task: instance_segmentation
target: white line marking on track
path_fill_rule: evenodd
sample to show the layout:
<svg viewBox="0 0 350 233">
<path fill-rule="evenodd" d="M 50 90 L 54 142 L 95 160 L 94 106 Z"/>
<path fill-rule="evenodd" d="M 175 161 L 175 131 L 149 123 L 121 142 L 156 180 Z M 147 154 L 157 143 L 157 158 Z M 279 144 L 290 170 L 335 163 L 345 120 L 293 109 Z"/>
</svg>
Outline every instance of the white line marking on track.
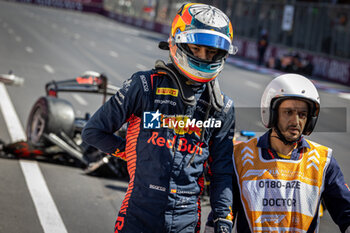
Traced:
<svg viewBox="0 0 350 233">
<path fill-rule="evenodd" d="M 141 64 L 137 64 L 136 67 L 141 70 L 146 70 L 147 68 L 147 67 Z"/>
<path fill-rule="evenodd" d="M 18 36 L 16 36 L 15 39 L 17 42 L 21 42 L 22 40 L 22 38 Z"/>
<path fill-rule="evenodd" d="M 28 46 L 24 49 L 29 53 L 33 53 L 33 49 L 30 47 Z"/>
<path fill-rule="evenodd" d="M 46 64 L 45 63 L 44 68 L 47 72 L 52 74 L 56 72 L 54 70 L 50 65 Z"/>
<path fill-rule="evenodd" d="M 257 83 L 250 81 L 245 81 L 245 83 L 246 85 L 257 89 L 261 88 L 261 86 Z"/>
<path fill-rule="evenodd" d="M 8 28 L 8 33 L 10 34 L 14 34 L 14 30 L 10 28 L 9 30 Z"/>
<path fill-rule="evenodd" d="M 55 203 L 46 184 L 45 180 L 38 165 L 37 161 L 29 161 L 21 160 L 20 163 L 26 182 L 34 203 L 36 208 L 39 219 L 45 233 L 53 232 L 62 233 L 66 233 L 68 232 L 58 211 Z"/>
<path fill-rule="evenodd" d="M 88 104 L 86 100 L 80 95 L 75 93 L 73 93 L 72 96 L 73 96 L 75 100 L 78 100 L 76 101 L 82 105 L 87 106 Z"/>
<path fill-rule="evenodd" d="M 11 138 L 11 142 L 21 141 L 22 140 L 26 140 L 26 135 L 25 135 L 19 119 L 13 106 L 4 83 L 0 83 L 0 110 L 1 110 Z"/>
<path fill-rule="evenodd" d="M 110 51 L 109 54 L 111 56 L 116 58 L 120 56 L 119 55 L 118 53 L 114 51 Z"/>
<path fill-rule="evenodd" d="M 339 93 L 338 96 L 342 98 L 350 100 L 350 93 Z"/>
<path fill-rule="evenodd" d="M 68 233 L 59 213 L 52 197 L 49 191 L 43 176 L 38 165 L 37 161 L 30 161 L 20 160 L 19 162 L 21 167 L 29 190 L 37 212 L 40 222 L 45 233 L 55 232 L 62 233 Z M 7 125 L 12 142 L 23 140 L 26 140 L 26 136 L 23 129 L 13 105 L 11 101 L 6 88 L 4 84 L 0 83 L 0 109 L 3 113 L 4 119 Z M 7 112 L 3 111 L 5 108 Z"/>
</svg>

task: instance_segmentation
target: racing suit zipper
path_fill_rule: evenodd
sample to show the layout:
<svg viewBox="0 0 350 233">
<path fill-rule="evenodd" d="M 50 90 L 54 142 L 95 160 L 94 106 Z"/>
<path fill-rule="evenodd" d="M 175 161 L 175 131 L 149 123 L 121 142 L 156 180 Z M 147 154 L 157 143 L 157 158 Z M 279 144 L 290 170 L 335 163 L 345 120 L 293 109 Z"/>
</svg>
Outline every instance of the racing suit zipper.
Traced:
<svg viewBox="0 0 350 233">
<path fill-rule="evenodd" d="M 173 164 L 171 169 L 173 174 L 175 160 L 176 158 L 176 154 L 175 154 L 177 150 L 176 147 L 177 149 L 179 138 L 178 140 L 179 134 L 178 135 L 174 129 L 176 139 L 175 140 L 173 150 Z M 175 194 L 176 196 L 175 200 L 172 207 L 173 207 L 171 211 L 172 212 L 172 216 L 171 220 L 173 223 L 175 215 L 175 211 L 177 203 L 176 198 L 177 198 L 177 194 Z M 182 120 L 184 120 L 184 115 L 186 114 L 188 107 L 189 106 L 186 106 L 184 112 L 182 114 Z M 172 226 L 172 222 L 169 226 L 170 226 L 170 232 L 173 232 Z M 175 186 L 175 190 L 177 191 L 177 186 Z M 169 185 L 170 187 L 170 184 Z"/>
<path fill-rule="evenodd" d="M 178 136 L 179 136 L 176 132 L 175 130 L 174 130 L 176 138 L 175 140 L 173 149 L 174 157 L 175 159 L 175 152 L 178 150 L 176 149 L 178 145 L 178 139 L 179 141 Z M 184 121 L 184 118 L 186 117 L 184 117 L 187 111 L 188 106 L 186 106 L 184 112 L 182 114 L 182 121 Z"/>
<path fill-rule="evenodd" d="M 186 167 L 189 167 L 194 161 L 197 149 L 198 150 L 200 150 L 200 145 L 204 144 L 203 143 L 205 133 L 205 129 L 204 125 L 202 125 L 201 130 L 201 134 L 199 142 L 195 144 L 196 149 L 194 151 Z M 209 97 L 209 102 L 207 107 L 204 119 L 204 122 L 208 119 L 211 108 L 211 100 Z"/>
</svg>

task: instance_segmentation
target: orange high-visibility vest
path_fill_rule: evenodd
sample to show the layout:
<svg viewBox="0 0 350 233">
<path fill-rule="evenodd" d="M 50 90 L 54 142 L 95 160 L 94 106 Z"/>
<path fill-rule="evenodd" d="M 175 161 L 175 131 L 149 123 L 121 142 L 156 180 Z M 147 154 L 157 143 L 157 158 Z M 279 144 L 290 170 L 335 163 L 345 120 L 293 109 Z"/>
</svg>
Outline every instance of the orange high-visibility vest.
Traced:
<svg viewBox="0 0 350 233">
<path fill-rule="evenodd" d="M 257 139 L 256 138 L 235 145 L 233 158 L 235 171 L 237 176 L 241 199 L 245 214 L 249 224 L 251 232 L 277 232 L 281 233 L 302 232 L 307 232 L 316 213 L 318 211 L 320 199 L 324 186 L 325 172 L 330 162 L 332 151 L 331 149 L 313 142 L 307 140 L 311 148 L 304 148 L 302 157 L 298 160 L 289 160 L 275 159 L 267 160 L 261 157 L 261 149 L 257 147 Z"/>
</svg>

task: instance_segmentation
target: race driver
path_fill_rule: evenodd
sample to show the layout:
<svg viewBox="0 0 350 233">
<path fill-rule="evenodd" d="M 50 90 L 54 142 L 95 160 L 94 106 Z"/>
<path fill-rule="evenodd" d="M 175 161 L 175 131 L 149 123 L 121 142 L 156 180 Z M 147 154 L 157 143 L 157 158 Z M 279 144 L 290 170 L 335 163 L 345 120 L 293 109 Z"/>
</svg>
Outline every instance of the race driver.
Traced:
<svg viewBox="0 0 350 233">
<path fill-rule="evenodd" d="M 207 160 L 211 170 L 211 203 L 214 215 L 216 232 L 230 232 L 232 227 L 231 214 L 233 165 L 232 161 L 234 128 L 235 124 L 233 101 L 221 92 L 216 78 L 223 68 L 227 56 L 235 50 L 232 44 L 233 32 L 229 19 L 222 11 L 209 5 L 189 3 L 181 6 L 173 22 L 168 42 L 160 43 L 160 48 L 170 50 L 170 63 L 166 64 L 162 61 L 157 61 L 154 69 L 135 73 L 131 78 L 124 82 L 123 87 L 105 104 L 94 114 L 85 127 L 82 135 L 85 142 L 103 151 L 126 159 L 130 180 L 129 185 L 115 224 L 115 232 L 143 233 L 172 232 L 199 232 L 200 222 L 200 200 L 199 195 L 203 186 L 203 167 Z M 128 125 L 126 141 L 114 134 L 126 121 Z"/>
<path fill-rule="evenodd" d="M 261 114 L 263 125 L 270 130 L 260 137 L 235 145 L 234 156 L 233 155 L 235 174 L 233 187 L 234 193 L 234 215 L 237 219 L 237 233 L 260 232 L 303 232 L 307 233 L 318 232 L 319 224 L 319 210 L 322 198 L 335 224 L 336 223 L 342 232 L 350 233 L 350 192 L 339 166 L 332 154 L 332 149 L 306 139 L 301 135 L 310 135 L 316 124 L 320 109 L 320 100 L 317 90 L 310 80 L 300 75 L 294 74 L 284 74 L 272 80 L 265 89 L 261 101 Z"/>
</svg>

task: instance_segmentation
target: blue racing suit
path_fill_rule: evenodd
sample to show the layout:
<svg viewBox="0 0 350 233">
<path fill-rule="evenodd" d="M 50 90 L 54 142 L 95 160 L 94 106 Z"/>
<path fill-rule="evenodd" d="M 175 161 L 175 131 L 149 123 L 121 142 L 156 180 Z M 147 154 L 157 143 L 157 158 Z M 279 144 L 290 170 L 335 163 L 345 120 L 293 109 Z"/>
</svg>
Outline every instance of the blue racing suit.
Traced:
<svg viewBox="0 0 350 233">
<path fill-rule="evenodd" d="M 206 113 L 209 105 L 209 96 L 206 85 L 192 89 L 197 103 L 193 106 L 184 104 L 180 97 L 179 86 L 164 73 L 151 70 L 136 73 L 124 83 L 122 88 L 92 116 L 83 130 L 82 137 L 85 142 L 107 153 L 119 155 L 124 151 L 130 178 L 130 182 L 115 225 L 115 232 L 130 232 L 134 233 L 143 232 L 194 232 L 199 231 L 200 221 L 200 208 L 199 197 L 203 184 L 203 174 L 204 163 L 208 160 L 211 171 L 211 203 L 214 213 L 214 218 L 225 219 L 231 213 L 230 208 L 232 204 L 232 187 L 233 165 L 232 160 L 234 127 L 235 123 L 233 101 L 223 94 L 221 96 L 223 100 L 223 107 L 221 111 L 212 110 Z M 114 134 L 126 122 L 128 122 L 126 141 Z M 194 161 L 190 161 L 194 155 Z"/>
<path fill-rule="evenodd" d="M 321 196 L 333 220 L 340 228 L 341 232 L 345 232 L 350 225 L 350 192 L 349 188 L 346 184 L 342 173 L 336 159 L 332 156 L 328 167 L 325 173 L 324 188 Z M 233 187 L 234 196 L 233 201 L 234 201 L 233 208 L 234 216 L 237 217 L 237 224 L 236 228 L 238 233 L 251 233 L 250 229 L 242 203 L 236 176 L 234 174 Z M 261 151 L 262 159 L 269 160 L 276 158 L 284 159 L 278 156 L 278 155 L 270 146 L 269 137 L 271 130 L 270 130 L 258 139 L 257 146 Z M 310 148 L 309 144 L 302 136 L 296 149 L 294 149 L 291 156 L 290 160 L 299 160 L 301 157 L 303 152 L 303 148 Z M 319 221 L 318 211 L 317 211 L 309 228 L 306 233 L 317 232 Z"/>
</svg>

